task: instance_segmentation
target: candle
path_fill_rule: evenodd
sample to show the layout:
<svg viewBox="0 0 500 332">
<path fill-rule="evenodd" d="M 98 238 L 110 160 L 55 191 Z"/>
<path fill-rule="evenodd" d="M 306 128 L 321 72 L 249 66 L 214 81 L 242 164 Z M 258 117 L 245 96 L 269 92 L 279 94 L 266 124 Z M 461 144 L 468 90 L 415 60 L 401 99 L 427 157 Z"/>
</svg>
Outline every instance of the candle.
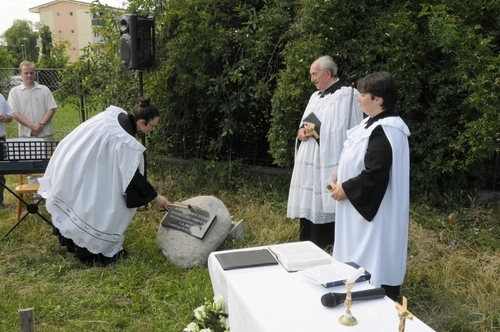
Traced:
<svg viewBox="0 0 500 332">
<path fill-rule="evenodd" d="M 355 273 L 348 278 L 346 282 L 346 284 L 350 284 L 355 283 L 358 278 L 365 273 L 365 271 L 363 267 L 359 267 L 355 272 Z"/>
</svg>

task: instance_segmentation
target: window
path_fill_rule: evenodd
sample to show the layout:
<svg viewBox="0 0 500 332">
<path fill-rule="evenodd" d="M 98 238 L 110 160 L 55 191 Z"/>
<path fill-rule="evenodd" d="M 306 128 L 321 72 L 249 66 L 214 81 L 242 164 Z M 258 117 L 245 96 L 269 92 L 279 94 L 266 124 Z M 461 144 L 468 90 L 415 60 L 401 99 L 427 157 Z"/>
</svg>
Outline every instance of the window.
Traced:
<svg viewBox="0 0 500 332">
<path fill-rule="evenodd" d="M 58 30 L 58 35 L 62 35 L 62 30 Z"/>
<path fill-rule="evenodd" d="M 60 17 L 60 13 L 58 11 L 56 14 L 57 17 Z"/>
<path fill-rule="evenodd" d="M 75 30 L 71 30 L 71 35 L 74 35 L 75 34 Z"/>
<path fill-rule="evenodd" d="M 72 52 L 76 53 L 76 48 L 74 46 L 72 49 Z"/>
<path fill-rule="evenodd" d="M 73 12 L 69 12 L 69 16 L 72 17 L 73 16 Z"/>
</svg>

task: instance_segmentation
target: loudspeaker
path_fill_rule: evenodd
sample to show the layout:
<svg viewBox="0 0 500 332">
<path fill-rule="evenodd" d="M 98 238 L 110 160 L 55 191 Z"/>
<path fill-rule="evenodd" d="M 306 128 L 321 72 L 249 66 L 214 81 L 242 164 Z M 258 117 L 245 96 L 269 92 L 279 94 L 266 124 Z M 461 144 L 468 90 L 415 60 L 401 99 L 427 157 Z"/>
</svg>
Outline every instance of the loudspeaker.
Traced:
<svg viewBox="0 0 500 332">
<path fill-rule="evenodd" d="M 120 17 L 119 23 L 120 31 L 120 51 L 122 68 L 129 70 L 134 69 L 143 69 L 152 67 L 154 65 L 155 51 L 154 39 L 155 33 L 155 24 L 154 17 L 148 17 L 138 16 L 134 14 L 125 14 Z"/>
</svg>

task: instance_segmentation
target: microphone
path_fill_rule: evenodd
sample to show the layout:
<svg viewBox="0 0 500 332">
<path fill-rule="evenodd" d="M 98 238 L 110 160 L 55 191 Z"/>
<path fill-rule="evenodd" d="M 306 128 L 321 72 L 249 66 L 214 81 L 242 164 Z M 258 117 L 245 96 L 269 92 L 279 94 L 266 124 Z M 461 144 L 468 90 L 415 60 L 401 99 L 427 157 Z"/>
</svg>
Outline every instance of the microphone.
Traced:
<svg viewBox="0 0 500 332">
<path fill-rule="evenodd" d="M 386 295 L 384 288 L 377 288 L 373 289 L 354 292 L 351 292 L 351 297 L 352 301 L 366 300 L 382 298 Z M 321 297 L 321 301 L 323 306 L 330 307 L 334 307 L 344 303 L 346 299 L 346 293 L 326 293 Z"/>
<path fill-rule="evenodd" d="M 351 87 L 354 88 L 356 87 L 357 81 L 358 80 L 357 75 L 353 74 L 355 75 L 353 75 L 350 77 Z"/>
</svg>

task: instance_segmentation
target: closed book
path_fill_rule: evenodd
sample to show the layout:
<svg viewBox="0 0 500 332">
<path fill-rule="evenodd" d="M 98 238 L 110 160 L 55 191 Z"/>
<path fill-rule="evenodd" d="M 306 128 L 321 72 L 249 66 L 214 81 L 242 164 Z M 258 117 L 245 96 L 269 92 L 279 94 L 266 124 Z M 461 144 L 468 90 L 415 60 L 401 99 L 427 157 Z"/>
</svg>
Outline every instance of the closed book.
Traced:
<svg viewBox="0 0 500 332">
<path fill-rule="evenodd" d="M 321 284 L 326 288 L 344 285 L 344 280 L 336 280 L 329 282 Z M 357 282 L 369 281 L 371 278 L 371 274 L 367 271 L 365 270 L 364 274 L 359 277 L 356 281 Z M 345 264 L 349 265 L 356 269 L 360 267 L 359 265 L 353 262 L 346 262 Z"/>
<path fill-rule="evenodd" d="M 310 268 L 300 271 L 299 274 L 316 284 L 320 284 L 325 287 L 344 286 L 344 280 L 346 280 L 356 273 L 360 266 L 353 262 L 348 262 L 346 263 L 340 262 L 332 258 L 331 263 Z M 365 271 L 361 276 L 357 278 L 355 282 L 360 282 L 370 280 L 371 276 L 369 272 Z"/>
<path fill-rule="evenodd" d="M 321 127 L 321 122 L 313 112 L 312 112 L 304 118 L 303 122 L 307 122 L 315 124 L 314 125 L 314 131 L 317 133 L 318 137 L 315 137 L 318 139 L 320 135 Z"/>
<path fill-rule="evenodd" d="M 244 268 L 257 267 L 261 266 L 274 265 L 278 264 L 278 262 L 274 256 L 268 251 L 270 250 L 263 248 L 265 249 L 245 250 L 235 251 L 224 253 L 219 253 L 214 255 L 218 260 L 221 266 L 224 270 L 228 270 Z"/>
</svg>

